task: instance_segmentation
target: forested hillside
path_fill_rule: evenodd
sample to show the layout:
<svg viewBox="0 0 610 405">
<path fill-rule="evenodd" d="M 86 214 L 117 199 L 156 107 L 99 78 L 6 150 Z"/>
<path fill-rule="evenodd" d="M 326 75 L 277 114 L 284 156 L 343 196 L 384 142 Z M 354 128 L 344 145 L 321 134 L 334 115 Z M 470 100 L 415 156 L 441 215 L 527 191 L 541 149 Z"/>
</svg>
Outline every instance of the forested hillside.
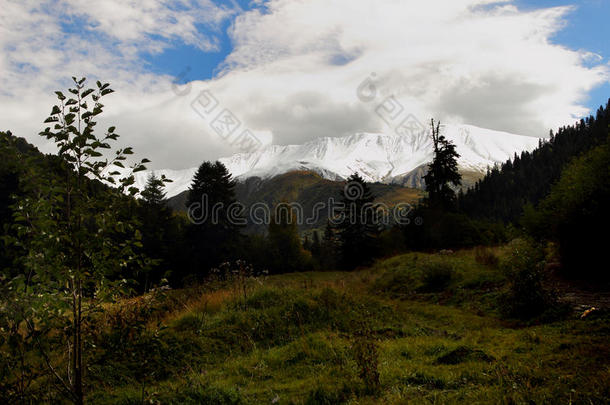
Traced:
<svg viewBox="0 0 610 405">
<path fill-rule="evenodd" d="M 583 119 L 571 126 L 562 127 L 555 134 L 551 131 L 550 138 L 532 152 L 525 152 L 500 166 L 490 170 L 488 174 L 460 197 L 458 203 L 460 211 L 472 217 L 514 222 L 518 221 L 526 204 L 536 204 L 548 194 L 553 184 L 557 182 L 563 170 L 570 161 L 579 155 L 607 141 L 610 122 L 610 100 L 606 107 L 600 107 L 596 114 Z"/>
</svg>

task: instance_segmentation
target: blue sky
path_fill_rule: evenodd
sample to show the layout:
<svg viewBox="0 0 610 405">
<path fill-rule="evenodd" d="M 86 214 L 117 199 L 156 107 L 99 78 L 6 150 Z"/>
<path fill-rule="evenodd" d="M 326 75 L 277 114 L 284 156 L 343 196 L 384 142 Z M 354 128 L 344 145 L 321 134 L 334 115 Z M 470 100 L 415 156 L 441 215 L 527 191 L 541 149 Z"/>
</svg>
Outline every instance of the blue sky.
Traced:
<svg viewBox="0 0 610 405">
<path fill-rule="evenodd" d="M 72 75 L 110 82 L 115 90 L 106 113 L 107 120 L 129 135 L 126 141 L 154 161 L 158 168 L 183 168 L 238 152 L 235 148 L 212 133 L 192 107 L 194 99 L 202 90 L 211 91 L 223 109 L 230 110 L 242 125 L 269 144 L 300 144 L 319 137 L 339 137 L 361 132 L 386 132 L 394 130 L 379 113 L 379 104 L 391 95 L 400 104 L 396 109 L 426 121 L 432 116 L 447 123 L 463 124 L 534 137 L 546 136 L 551 129 L 572 123 L 606 103 L 610 93 L 610 28 L 605 19 L 610 15 L 610 0 L 527 0 L 499 1 L 480 9 L 486 0 L 154 0 L 126 2 L 122 0 L 4 0 L 0 25 L 0 122 L 8 129 L 41 147 L 38 134 L 56 89 L 65 89 Z M 356 89 L 374 73 L 377 99 L 366 103 L 357 98 Z M 191 91 L 176 93 L 175 79 Z"/>
<path fill-rule="evenodd" d="M 566 26 L 552 38 L 553 42 L 575 50 L 585 50 L 600 55 L 604 63 L 610 63 L 610 0 L 517 0 L 512 3 L 524 10 L 529 10 L 559 6 L 574 6 L 573 12 L 568 13 Z M 182 83 L 186 81 L 209 79 L 216 75 L 222 62 L 232 52 L 232 45 L 227 31 L 232 23 L 231 19 L 223 22 L 218 31 L 214 31 L 220 41 L 220 48 L 216 51 L 204 52 L 192 45 L 186 45 L 176 41 L 174 45 L 161 53 L 155 54 L 145 54 L 144 59 L 149 69 L 156 73 L 168 74 L 175 77 L 178 82 Z M 601 105 L 605 105 L 610 97 L 610 84 L 606 83 L 592 90 L 588 98 L 585 102 L 587 107 L 594 111 Z M 236 0 L 242 10 L 247 11 L 257 8 L 264 11 L 264 6 L 257 5 L 247 0 Z"/>
<path fill-rule="evenodd" d="M 557 6 L 572 6 L 576 8 L 567 16 L 567 25 L 552 39 L 555 43 L 563 45 L 573 49 L 583 49 L 600 55 L 605 63 L 610 63 L 610 0 L 581 0 L 577 1 L 553 0 L 519 0 L 514 3 L 524 9 Z M 606 105 L 610 96 L 610 84 L 607 83 L 591 91 L 587 106 L 594 111 L 601 105 Z"/>
<path fill-rule="evenodd" d="M 156 73 L 167 74 L 174 76 L 181 83 L 190 80 L 196 80 L 209 79 L 215 76 L 218 72 L 219 66 L 225 58 L 232 50 L 232 45 L 228 34 L 228 30 L 234 19 L 227 19 L 220 24 L 218 28 L 213 30 L 213 33 L 219 41 L 219 48 L 217 51 L 203 52 L 192 45 L 184 45 L 177 40 L 172 47 L 159 54 L 150 54 L 144 55 L 144 59 L 148 63 L 149 69 Z M 224 3 L 238 6 L 241 10 L 246 11 L 258 9 L 264 12 L 264 5 L 259 5 L 247 0 L 242 0 L 226 1 L 217 2 Z M 199 28 L 205 31 L 205 26 Z"/>
</svg>

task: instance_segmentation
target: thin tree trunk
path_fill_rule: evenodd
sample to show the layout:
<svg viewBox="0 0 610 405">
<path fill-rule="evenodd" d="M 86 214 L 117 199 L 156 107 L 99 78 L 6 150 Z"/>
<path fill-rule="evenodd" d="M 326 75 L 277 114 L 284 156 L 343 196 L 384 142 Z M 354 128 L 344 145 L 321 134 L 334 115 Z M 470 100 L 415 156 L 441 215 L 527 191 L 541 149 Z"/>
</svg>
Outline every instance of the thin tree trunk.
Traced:
<svg viewBox="0 0 610 405">
<path fill-rule="evenodd" d="M 82 283 L 79 277 L 77 284 L 77 309 L 76 332 L 75 359 L 74 382 L 74 388 L 77 405 L 82 405 L 84 402 L 84 396 L 82 383 L 83 379 L 82 372 L 82 332 L 81 328 L 82 322 Z"/>
</svg>

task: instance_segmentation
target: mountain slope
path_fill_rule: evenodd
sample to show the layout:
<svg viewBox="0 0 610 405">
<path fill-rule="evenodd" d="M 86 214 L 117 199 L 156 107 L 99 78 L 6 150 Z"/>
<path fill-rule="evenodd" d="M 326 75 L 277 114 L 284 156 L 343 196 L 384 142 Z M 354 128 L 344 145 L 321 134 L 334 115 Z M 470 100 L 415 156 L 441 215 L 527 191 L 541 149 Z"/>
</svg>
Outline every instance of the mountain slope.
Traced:
<svg viewBox="0 0 610 405">
<path fill-rule="evenodd" d="M 389 134 L 360 133 L 338 138 L 321 137 L 301 145 L 270 145 L 251 153 L 241 153 L 225 158 L 219 159 L 238 180 L 242 181 L 254 177 L 266 179 L 292 171 L 313 171 L 330 180 L 343 180 L 353 173 L 358 172 L 366 181 L 422 187 L 421 178 L 425 170 L 426 164 L 432 159 L 432 147 L 430 138 L 427 132 L 401 135 Z M 455 143 L 460 154 L 459 164 L 462 171 L 484 173 L 488 167 L 504 162 L 516 153 L 533 150 L 538 144 L 538 138 L 527 137 L 465 125 L 447 125 L 442 130 L 444 135 Z M 155 171 L 175 180 L 166 190 L 170 197 L 187 189 L 196 168 L 179 171 L 165 170 Z M 138 183 L 144 183 L 147 173 L 138 176 Z"/>
<path fill-rule="evenodd" d="M 271 213 L 278 203 L 297 203 L 302 207 L 303 221 L 299 223 L 299 228 L 303 230 L 324 227 L 329 216 L 329 204 L 319 211 L 315 211 L 316 204 L 329 202 L 331 198 L 337 202 L 345 185 L 345 181 L 334 181 L 323 178 L 320 174 L 314 172 L 300 171 L 293 171 L 267 179 L 262 179 L 258 177 L 252 177 L 238 183 L 235 189 L 237 200 L 246 207 L 248 222 L 247 231 L 265 232 L 268 224 L 256 225 L 248 214 L 253 204 L 268 206 Z M 374 183 L 370 185 L 372 193 L 377 197 L 376 202 L 385 204 L 389 209 L 399 203 L 408 203 L 413 204 L 423 197 L 423 193 L 419 190 L 390 184 Z M 177 211 L 186 211 L 185 205 L 187 198 L 188 190 L 168 199 L 168 206 Z M 262 211 L 257 211 L 258 215 Z"/>
</svg>

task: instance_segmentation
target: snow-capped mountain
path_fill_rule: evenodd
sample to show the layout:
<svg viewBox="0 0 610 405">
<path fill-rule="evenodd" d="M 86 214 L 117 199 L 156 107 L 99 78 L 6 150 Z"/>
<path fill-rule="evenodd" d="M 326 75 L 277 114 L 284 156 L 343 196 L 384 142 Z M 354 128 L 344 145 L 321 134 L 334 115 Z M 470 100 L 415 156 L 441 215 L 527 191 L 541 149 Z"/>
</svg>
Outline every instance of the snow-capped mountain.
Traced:
<svg viewBox="0 0 610 405">
<path fill-rule="evenodd" d="M 356 171 L 366 180 L 372 182 L 395 183 L 417 185 L 416 178 L 421 178 L 426 164 L 432 159 L 432 142 L 428 133 L 422 133 L 404 135 L 373 133 L 360 133 L 338 138 L 321 137 L 300 145 L 269 145 L 251 153 L 239 153 L 229 157 L 219 159 L 239 181 L 252 177 L 269 178 L 288 172 L 298 170 L 307 170 L 316 172 L 329 180 L 343 180 Z M 455 144 L 460 157 L 458 163 L 462 170 L 483 172 L 489 167 L 507 160 L 515 154 L 525 150 L 530 151 L 537 147 L 539 140 L 535 138 L 480 128 L 469 125 L 445 125 L 440 132 Z M 196 168 L 181 170 L 154 170 L 156 175 L 164 174 L 174 182 L 167 185 L 167 197 L 175 196 L 188 188 Z M 145 184 L 148 172 L 139 172 L 136 181 L 137 185 L 141 187 Z"/>
</svg>

